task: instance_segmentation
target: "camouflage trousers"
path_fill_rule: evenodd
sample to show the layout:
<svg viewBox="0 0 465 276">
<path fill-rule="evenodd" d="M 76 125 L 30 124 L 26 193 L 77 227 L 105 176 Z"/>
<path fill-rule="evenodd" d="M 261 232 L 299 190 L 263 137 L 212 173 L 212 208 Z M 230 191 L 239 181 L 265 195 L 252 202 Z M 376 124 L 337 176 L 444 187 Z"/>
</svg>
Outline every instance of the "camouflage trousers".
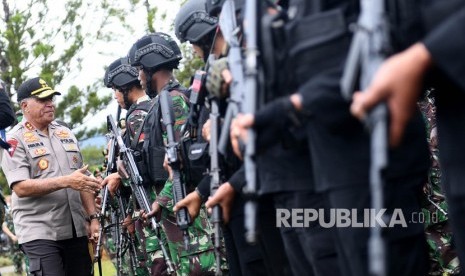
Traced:
<svg viewBox="0 0 465 276">
<path fill-rule="evenodd" d="M 22 264 L 24 259 L 26 262 L 26 273 L 27 271 L 27 258 L 24 253 L 20 250 L 19 245 L 16 243 L 10 247 L 11 258 L 14 266 L 14 270 L 16 274 L 17 273 L 21 274 L 23 271 Z"/>
<path fill-rule="evenodd" d="M 177 227 L 175 214 L 171 210 L 163 207 L 162 216 L 162 226 L 168 238 L 168 247 L 171 254 L 171 258 L 176 267 L 176 275 L 180 276 L 209 275 L 215 275 L 217 269 L 213 239 L 213 229 L 211 224 L 207 217 L 206 208 L 202 207 L 199 215 L 188 229 L 190 241 L 188 250 L 185 249 L 182 231 Z M 221 257 L 221 271 L 228 271 L 224 246 L 223 245 Z"/>
</svg>

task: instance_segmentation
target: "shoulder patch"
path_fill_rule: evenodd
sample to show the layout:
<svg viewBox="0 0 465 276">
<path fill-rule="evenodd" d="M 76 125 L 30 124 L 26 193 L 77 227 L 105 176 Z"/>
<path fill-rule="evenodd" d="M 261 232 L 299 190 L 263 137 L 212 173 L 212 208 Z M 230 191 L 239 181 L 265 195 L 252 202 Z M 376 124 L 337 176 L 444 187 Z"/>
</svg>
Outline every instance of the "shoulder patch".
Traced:
<svg viewBox="0 0 465 276">
<path fill-rule="evenodd" d="M 9 147 L 8 152 L 11 158 L 12 157 L 13 157 L 15 151 L 18 144 L 18 141 L 15 139 L 10 139 L 6 142 L 8 142 L 9 145 L 10 143 L 10 149 Z"/>
</svg>

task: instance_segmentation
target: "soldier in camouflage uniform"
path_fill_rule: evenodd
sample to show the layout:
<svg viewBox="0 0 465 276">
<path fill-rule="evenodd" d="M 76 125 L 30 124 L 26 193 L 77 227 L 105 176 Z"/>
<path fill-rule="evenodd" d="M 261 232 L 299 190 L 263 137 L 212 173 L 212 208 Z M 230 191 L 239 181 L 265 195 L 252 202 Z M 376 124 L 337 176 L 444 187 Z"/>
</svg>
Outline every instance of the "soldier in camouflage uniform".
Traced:
<svg viewBox="0 0 465 276">
<path fill-rule="evenodd" d="M 149 188 L 158 194 L 152 206 L 152 211 L 145 218 L 157 214 L 161 221 L 166 236 L 171 257 L 176 267 L 176 275 L 214 275 L 216 270 L 215 263 L 214 247 L 211 238 L 211 227 L 205 214 L 195 219 L 189 230 L 190 242 L 188 252 L 184 248 L 182 233 L 176 224 L 176 219 L 173 210 L 173 199 L 171 182 L 167 181 L 168 175 L 162 175 L 165 152 L 166 135 L 164 127 L 161 122 L 160 109 L 157 96 L 162 90 L 167 90 L 172 98 L 175 121 L 174 127 L 176 139 L 179 140 L 189 112 L 188 93 L 174 78 L 172 70 L 177 68 L 181 55 L 180 49 L 171 37 L 163 33 L 154 33 L 143 37 L 134 44 L 129 53 L 132 66 L 140 66 L 139 77 L 148 94 L 155 98 L 156 103 L 152 113 L 147 114 L 144 132 L 146 140 L 144 144 L 149 175 L 154 184 Z"/>
<path fill-rule="evenodd" d="M 14 228 L 13 219 L 10 208 L 11 198 L 10 196 L 6 196 L 5 201 L 6 202 L 4 222 L 3 221 L 2 228 L 3 232 L 10 238 L 10 251 L 11 257 L 14 267 L 15 273 L 22 274 L 23 270 L 22 265 L 24 258 L 26 265 L 26 271 L 28 274 L 28 263 L 22 251 L 20 250 L 17 237 L 16 237 Z"/>
<path fill-rule="evenodd" d="M 150 99 L 142 88 L 139 82 L 137 69 L 129 65 L 128 58 L 122 58 L 113 62 L 109 67 L 105 75 L 105 85 L 115 90 L 115 97 L 121 107 L 128 110 L 126 116 L 126 130 L 123 138 L 126 145 L 134 151 L 141 151 L 144 138 L 143 126 L 145 118 L 152 105 Z M 137 257 L 136 267 L 132 269 L 136 275 L 143 276 L 153 274 L 160 275 L 167 269 L 162 255 L 158 252 L 160 248 L 154 233 L 144 232 L 138 209 L 134 201 L 129 199 L 131 193 L 128 181 L 123 181 L 123 186 L 121 187 L 121 179 L 117 172 L 106 178 L 104 183 L 109 185 L 109 189 L 112 196 L 119 189 L 119 196 L 123 196 L 128 203 L 130 211 L 123 224 L 129 233 L 129 240 L 134 243 L 136 250 Z M 123 267 L 123 272 L 129 274 L 129 267 Z"/>
<path fill-rule="evenodd" d="M 445 196 L 442 190 L 440 181 L 441 175 L 439 160 L 439 155 L 437 131 L 436 120 L 436 108 L 434 102 L 434 90 L 428 90 L 425 99 L 419 103 L 422 112 L 425 118 L 427 130 L 427 136 L 430 152 L 430 156 L 432 164 L 429 173 L 428 181 L 424 187 L 424 199 L 422 203 L 422 209 L 425 219 L 425 232 L 429 249 L 429 253 L 431 264 L 429 275 L 458 275 L 460 271 L 459 263 L 456 251 L 451 241 L 452 237 L 452 231 L 448 222 L 447 212 L 448 208 L 445 200 Z"/>
</svg>

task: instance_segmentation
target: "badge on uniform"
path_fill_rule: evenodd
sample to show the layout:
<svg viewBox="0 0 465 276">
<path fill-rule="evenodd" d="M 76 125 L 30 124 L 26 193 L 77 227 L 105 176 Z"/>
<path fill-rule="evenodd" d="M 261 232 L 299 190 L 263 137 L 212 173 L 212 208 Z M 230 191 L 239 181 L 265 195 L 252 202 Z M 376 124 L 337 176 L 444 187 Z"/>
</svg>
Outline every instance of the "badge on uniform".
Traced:
<svg viewBox="0 0 465 276">
<path fill-rule="evenodd" d="M 33 133 L 35 132 L 29 131 L 23 134 L 24 141 L 27 143 L 31 143 L 40 141 L 39 137 L 38 137 Z"/>
<path fill-rule="evenodd" d="M 47 152 L 46 148 L 37 148 L 39 149 L 35 149 L 34 154 L 35 152 L 35 156 L 41 156 L 46 154 Z"/>
<path fill-rule="evenodd" d="M 43 158 L 39 160 L 38 163 L 38 167 L 42 170 L 44 170 L 48 168 L 49 162 L 47 159 Z"/>
<path fill-rule="evenodd" d="M 77 164 L 79 160 L 77 156 L 78 155 L 73 155 L 72 160 L 74 164 Z"/>
<path fill-rule="evenodd" d="M 11 139 L 7 141 L 10 146 L 10 148 L 8 150 L 10 157 L 13 157 L 15 150 L 18 144 L 18 141 L 14 139 Z"/>
<path fill-rule="evenodd" d="M 78 151 L 78 147 L 77 144 L 63 144 L 63 148 L 64 147 L 66 151 Z"/>
<path fill-rule="evenodd" d="M 24 124 L 26 128 L 27 129 L 31 131 L 35 129 L 34 127 L 31 123 L 27 122 Z"/>
<path fill-rule="evenodd" d="M 70 137 L 69 132 L 65 130 L 59 130 L 55 132 L 55 135 L 58 137 L 64 139 L 62 138 L 66 138 Z"/>
</svg>

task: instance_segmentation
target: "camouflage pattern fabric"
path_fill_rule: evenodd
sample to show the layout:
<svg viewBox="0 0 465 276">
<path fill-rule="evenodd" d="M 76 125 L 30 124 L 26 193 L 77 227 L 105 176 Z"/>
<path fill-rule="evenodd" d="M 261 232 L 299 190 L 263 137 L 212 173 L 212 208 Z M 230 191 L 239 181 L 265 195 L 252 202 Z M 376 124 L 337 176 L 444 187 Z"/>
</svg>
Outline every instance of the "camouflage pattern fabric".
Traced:
<svg viewBox="0 0 465 276">
<path fill-rule="evenodd" d="M 444 194 L 442 191 L 440 179 L 441 177 L 436 120 L 436 108 L 434 104 L 434 99 L 433 90 L 430 90 L 423 101 L 419 104 L 425 120 L 427 128 L 427 137 L 429 145 L 432 165 L 429 172 L 428 181 L 424 187 L 424 199 L 422 203 L 422 209 L 425 219 L 425 233 L 429 249 L 429 253 L 431 264 L 429 275 L 459 275 L 460 269 L 457 254 L 454 247 L 451 243 L 452 235 L 452 231 L 449 226 L 447 212 L 448 209 Z"/>
<path fill-rule="evenodd" d="M 10 239 L 10 251 L 11 257 L 14 267 L 15 274 L 16 273 L 22 274 L 23 270 L 22 266 L 23 260 L 25 260 L 26 268 L 26 273 L 28 270 L 28 265 L 27 258 L 24 254 L 20 249 L 18 243 L 13 243 Z M 8 208 L 2 208 L 7 212 L 5 212 L 4 221 L 8 229 L 14 234 L 15 232 L 12 215 L 10 209 Z M 3 203 L 2 206 L 3 207 Z"/>
<path fill-rule="evenodd" d="M 176 218 L 173 209 L 173 204 L 172 183 L 167 181 L 164 188 L 157 197 L 157 201 L 162 208 L 162 214 L 161 218 L 162 226 L 167 236 L 169 249 L 172 260 L 176 267 L 177 275 L 182 276 L 191 275 L 214 275 L 217 269 L 215 260 L 215 254 L 213 240 L 213 228 L 207 216 L 206 208 L 202 207 L 198 216 L 188 230 L 190 239 L 189 250 L 186 250 L 184 246 L 183 235 L 176 223 Z M 223 247 L 222 266 L 221 268 L 224 272 L 228 270 Z"/>
</svg>

